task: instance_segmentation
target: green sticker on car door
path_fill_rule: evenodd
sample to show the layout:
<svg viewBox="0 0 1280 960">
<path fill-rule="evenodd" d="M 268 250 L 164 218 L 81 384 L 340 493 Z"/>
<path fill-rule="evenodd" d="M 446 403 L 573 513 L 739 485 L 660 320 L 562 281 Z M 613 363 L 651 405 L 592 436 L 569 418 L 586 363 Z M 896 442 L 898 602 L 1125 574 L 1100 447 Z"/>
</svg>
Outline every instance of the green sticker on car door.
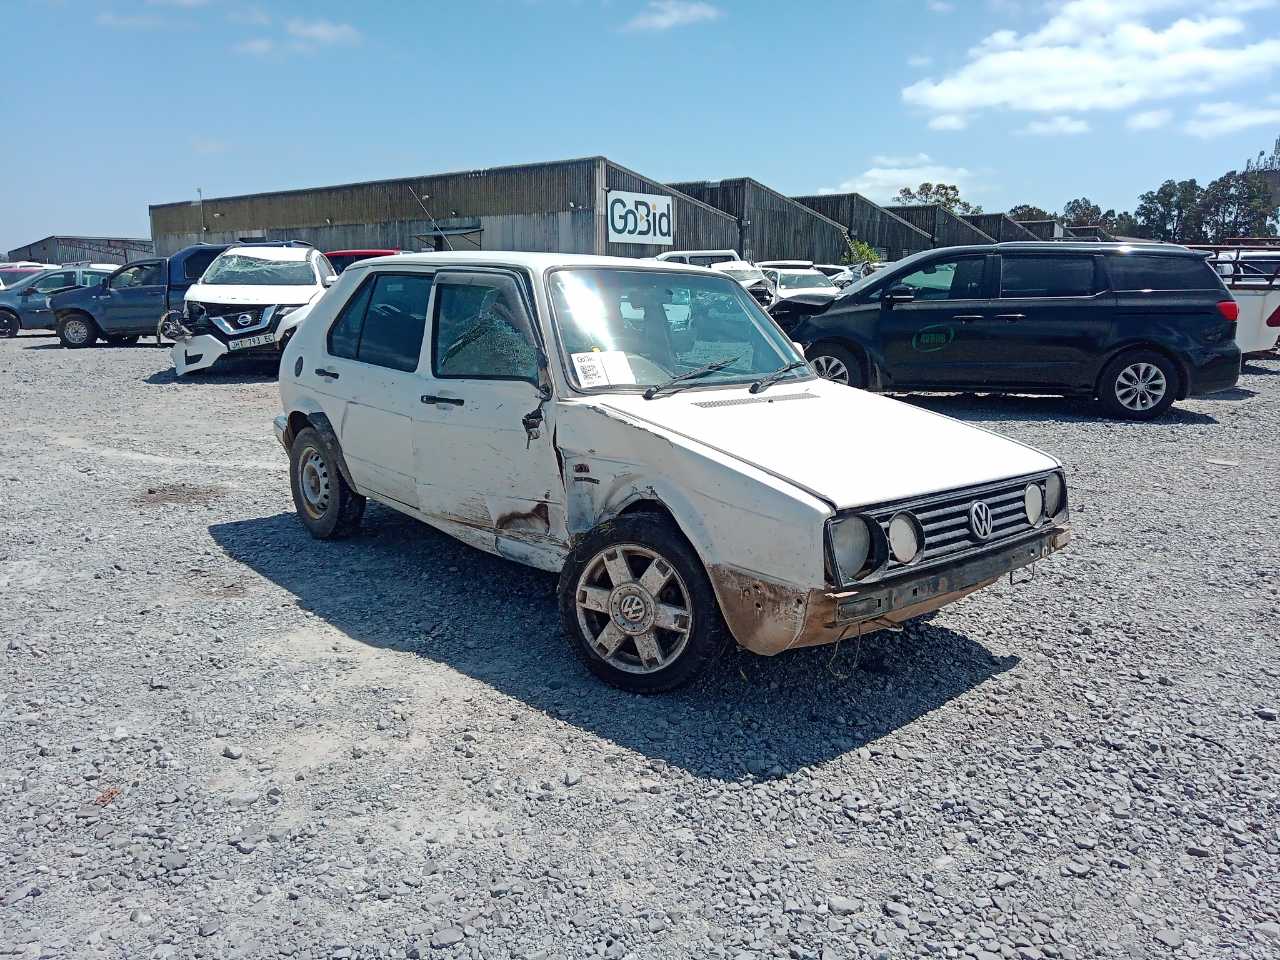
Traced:
<svg viewBox="0 0 1280 960">
<path fill-rule="evenodd" d="M 913 349 L 918 352 L 934 352 L 944 349 L 954 340 L 956 330 L 953 326 L 945 324 L 937 324 L 924 327 L 917 331 L 913 337 L 912 342 Z"/>
</svg>

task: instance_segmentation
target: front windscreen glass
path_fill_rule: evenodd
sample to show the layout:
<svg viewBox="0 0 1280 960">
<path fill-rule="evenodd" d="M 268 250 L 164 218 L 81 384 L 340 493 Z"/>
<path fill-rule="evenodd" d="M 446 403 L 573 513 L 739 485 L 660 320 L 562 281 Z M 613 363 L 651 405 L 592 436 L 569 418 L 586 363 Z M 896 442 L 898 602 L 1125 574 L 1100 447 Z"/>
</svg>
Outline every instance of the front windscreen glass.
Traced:
<svg viewBox="0 0 1280 960">
<path fill-rule="evenodd" d="M 830 278 L 819 272 L 789 272 L 781 271 L 779 275 L 779 284 L 782 289 L 830 288 L 834 286 Z"/>
<path fill-rule="evenodd" d="M 764 280 L 764 275 L 760 270 L 738 269 L 723 269 L 722 267 L 721 272 L 741 282 L 749 283 Z"/>
<path fill-rule="evenodd" d="M 605 269 L 567 269 L 554 272 L 549 281 L 554 318 L 570 378 L 582 389 L 636 390 L 667 383 L 673 378 L 726 360 L 731 362 L 690 382 L 691 387 L 751 382 L 803 359 L 782 332 L 764 315 L 746 290 L 731 278 L 660 271 Z M 788 379 L 806 379 L 813 375 L 803 366 L 784 375 Z"/>
<path fill-rule="evenodd" d="M 271 260 L 240 254 L 225 254 L 217 259 L 206 272 L 201 282 L 207 285 L 314 285 L 318 282 L 311 264 L 306 261 L 287 261 Z"/>
</svg>

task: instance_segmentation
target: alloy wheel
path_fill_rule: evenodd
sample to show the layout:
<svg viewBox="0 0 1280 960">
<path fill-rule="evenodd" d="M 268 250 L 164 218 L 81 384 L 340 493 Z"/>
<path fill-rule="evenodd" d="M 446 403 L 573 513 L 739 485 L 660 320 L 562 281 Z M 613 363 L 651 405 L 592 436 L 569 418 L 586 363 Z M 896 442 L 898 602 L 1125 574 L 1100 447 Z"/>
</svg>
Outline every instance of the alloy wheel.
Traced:
<svg viewBox="0 0 1280 960">
<path fill-rule="evenodd" d="M 843 361 L 835 357 L 827 355 L 818 355 L 812 359 L 811 363 L 816 373 L 825 379 L 846 385 L 850 382 L 849 370 Z"/>
<path fill-rule="evenodd" d="M 688 645 L 693 629 L 693 608 L 690 590 L 673 566 L 657 552 L 640 544 L 613 544 L 599 551 L 583 569 L 576 586 L 575 599 L 579 624 L 593 651 L 612 667 L 628 673 L 645 674 L 661 671 L 678 659 Z"/>
<path fill-rule="evenodd" d="M 86 321 L 76 318 L 66 321 L 63 328 L 65 337 L 68 342 L 77 345 L 87 343 L 91 335 L 91 331 Z"/>
<path fill-rule="evenodd" d="M 1168 388 L 1166 377 L 1159 367 L 1148 362 L 1142 361 L 1131 364 L 1120 371 L 1115 382 L 1116 399 L 1123 407 L 1136 412 L 1146 412 L 1156 406 L 1164 397 Z"/>
</svg>

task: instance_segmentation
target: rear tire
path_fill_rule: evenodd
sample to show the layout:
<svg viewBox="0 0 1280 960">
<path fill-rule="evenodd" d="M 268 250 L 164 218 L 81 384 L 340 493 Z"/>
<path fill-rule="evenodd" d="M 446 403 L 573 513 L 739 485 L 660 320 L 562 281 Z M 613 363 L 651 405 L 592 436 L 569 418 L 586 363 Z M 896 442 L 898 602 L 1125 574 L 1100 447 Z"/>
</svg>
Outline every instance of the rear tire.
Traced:
<svg viewBox="0 0 1280 960">
<path fill-rule="evenodd" d="M 13 338 L 17 337 L 21 327 L 20 319 L 17 315 L 8 311 L 0 311 L 0 338 Z"/>
<path fill-rule="evenodd" d="M 576 655 L 595 676 L 620 689 L 639 694 L 663 693 L 687 684 L 705 671 L 723 651 L 728 635 L 711 584 L 695 551 L 670 521 L 661 515 L 636 513 L 602 524 L 573 549 L 562 570 L 558 590 L 562 626 Z"/>
<path fill-rule="evenodd" d="M 99 331 L 95 322 L 85 314 L 77 313 L 71 313 L 58 319 L 56 329 L 57 335 L 63 347 L 70 349 L 77 349 L 90 346 L 96 342 L 100 335 Z"/>
<path fill-rule="evenodd" d="M 819 343 L 808 350 L 808 358 L 815 373 L 827 380 L 856 388 L 863 388 L 866 384 L 864 365 L 859 355 L 839 344 L 831 343 Z"/>
<path fill-rule="evenodd" d="M 1109 414 L 1119 418 L 1140 421 L 1151 420 L 1161 415 L 1172 405 L 1178 388 L 1179 376 L 1175 364 L 1165 356 L 1154 351 L 1134 350 L 1122 354 L 1111 361 L 1104 370 L 1099 382 L 1098 396 Z"/>
<path fill-rule="evenodd" d="M 293 441 L 290 451 L 290 470 L 291 490 L 298 516 L 315 539 L 335 539 L 349 536 L 358 529 L 366 507 L 366 498 L 356 493 L 348 484 L 317 430 L 309 426 L 300 431 Z"/>
</svg>

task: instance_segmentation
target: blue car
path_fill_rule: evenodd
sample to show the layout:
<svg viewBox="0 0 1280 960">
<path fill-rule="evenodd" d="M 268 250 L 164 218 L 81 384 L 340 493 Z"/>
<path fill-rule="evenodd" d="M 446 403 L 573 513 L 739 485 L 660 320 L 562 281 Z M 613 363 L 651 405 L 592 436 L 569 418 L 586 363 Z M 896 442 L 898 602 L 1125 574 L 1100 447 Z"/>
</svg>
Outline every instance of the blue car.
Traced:
<svg viewBox="0 0 1280 960">
<path fill-rule="evenodd" d="M 52 268 L 36 272 L 0 290 L 0 338 L 16 337 L 21 330 L 53 330 L 56 323 L 50 301 L 53 294 L 73 288 L 98 285 L 116 268 L 111 265 L 89 265 Z"/>
</svg>

